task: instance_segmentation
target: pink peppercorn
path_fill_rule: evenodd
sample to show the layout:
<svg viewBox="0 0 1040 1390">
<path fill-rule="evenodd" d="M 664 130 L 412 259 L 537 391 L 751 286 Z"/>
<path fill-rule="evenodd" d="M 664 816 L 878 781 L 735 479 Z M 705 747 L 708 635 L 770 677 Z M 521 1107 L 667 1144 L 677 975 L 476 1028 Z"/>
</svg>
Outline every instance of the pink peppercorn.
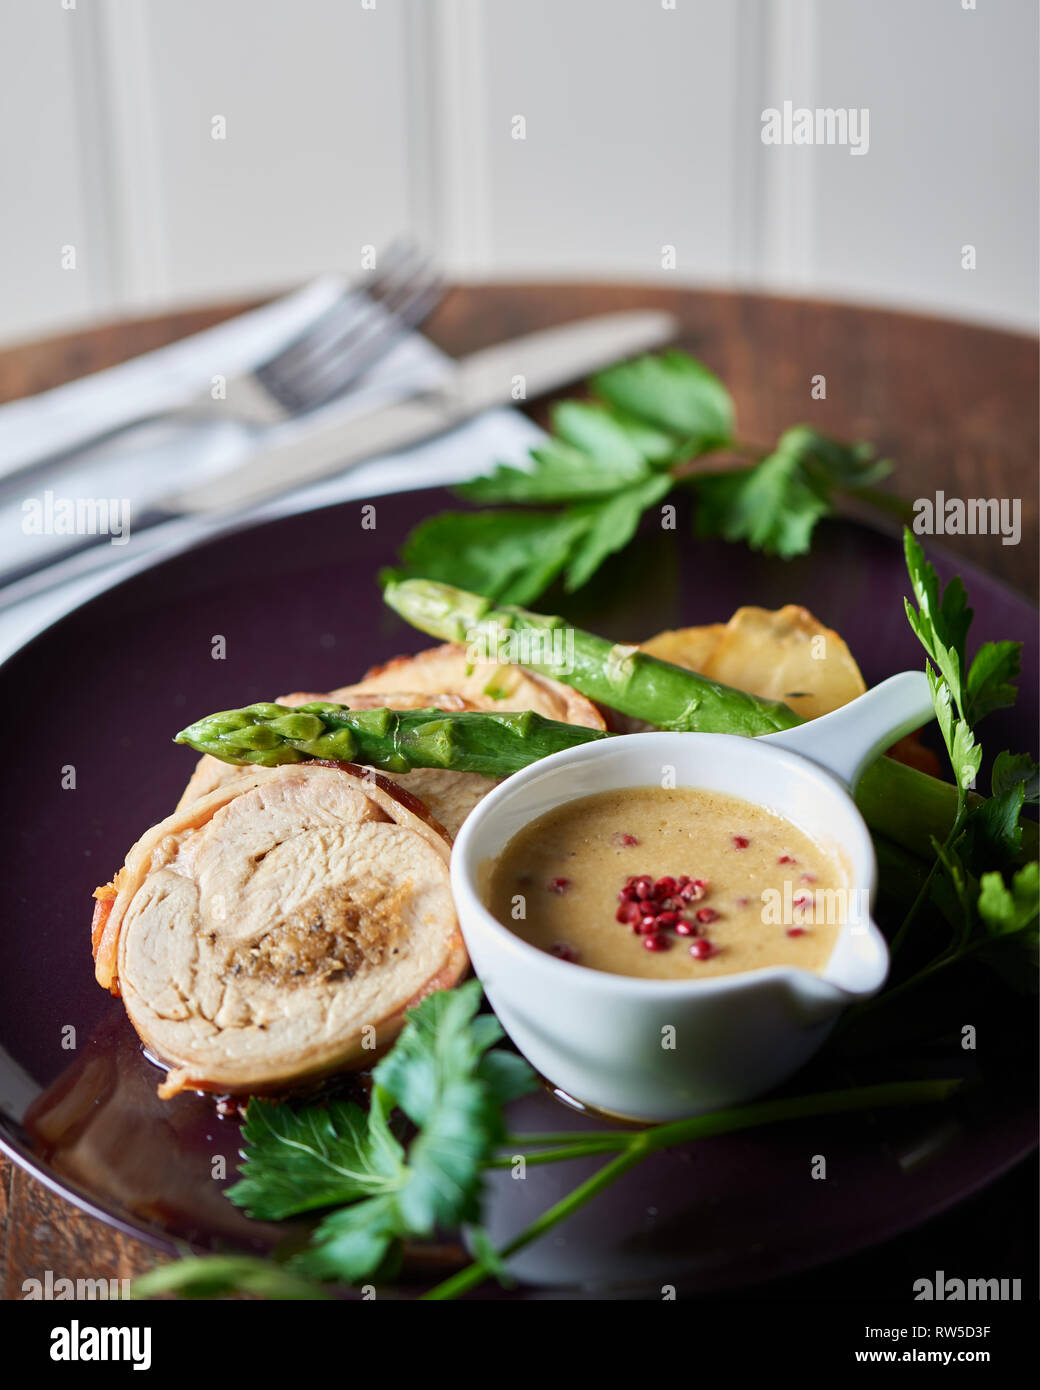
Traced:
<svg viewBox="0 0 1040 1390">
<path fill-rule="evenodd" d="M 653 933 L 643 937 L 643 945 L 646 949 L 654 952 L 658 952 L 669 949 L 670 944 L 668 940 L 664 935 L 657 933 Z"/>
<path fill-rule="evenodd" d="M 707 884 L 704 880 L 694 879 L 683 883 L 679 890 L 679 895 L 685 902 L 697 901 L 704 897 L 707 891 Z"/>
</svg>

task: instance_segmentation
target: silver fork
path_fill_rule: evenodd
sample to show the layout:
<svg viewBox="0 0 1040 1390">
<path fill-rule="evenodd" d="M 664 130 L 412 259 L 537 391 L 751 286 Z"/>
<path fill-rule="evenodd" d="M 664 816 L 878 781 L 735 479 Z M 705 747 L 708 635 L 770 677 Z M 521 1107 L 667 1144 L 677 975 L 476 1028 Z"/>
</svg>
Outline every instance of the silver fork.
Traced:
<svg viewBox="0 0 1040 1390">
<path fill-rule="evenodd" d="M 409 243 L 399 242 L 388 247 L 377 270 L 365 281 L 344 290 L 319 317 L 269 359 L 245 373 L 227 378 L 221 394 L 208 387 L 177 407 L 126 419 L 110 429 L 84 437 L 74 448 L 29 463 L 0 477 L 0 497 L 8 493 L 13 482 L 20 491 L 27 478 L 66 462 L 82 449 L 147 424 L 193 423 L 218 418 L 260 429 L 308 412 L 336 399 L 385 356 L 405 332 L 423 321 L 443 295 L 443 282 L 425 255 Z"/>
</svg>

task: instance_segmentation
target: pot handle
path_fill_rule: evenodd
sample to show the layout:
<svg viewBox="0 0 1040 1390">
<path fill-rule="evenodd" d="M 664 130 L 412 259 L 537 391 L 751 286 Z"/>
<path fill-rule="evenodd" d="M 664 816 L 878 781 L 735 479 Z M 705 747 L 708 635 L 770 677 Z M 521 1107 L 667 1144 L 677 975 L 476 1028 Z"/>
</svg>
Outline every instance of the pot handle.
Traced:
<svg viewBox="0 0 1040 1390">
<path fill-rule="evenodd" d="M 928 722 L 935 716 L 927 676 L 922 671 L 906 671 L 889 678 L 839 709 L 788 730 L 763 736 L 759 740 L 797 753 L 816 763 L 834 775 L 851 791 L 867 765 L 900 738 Z"/>
</svg>

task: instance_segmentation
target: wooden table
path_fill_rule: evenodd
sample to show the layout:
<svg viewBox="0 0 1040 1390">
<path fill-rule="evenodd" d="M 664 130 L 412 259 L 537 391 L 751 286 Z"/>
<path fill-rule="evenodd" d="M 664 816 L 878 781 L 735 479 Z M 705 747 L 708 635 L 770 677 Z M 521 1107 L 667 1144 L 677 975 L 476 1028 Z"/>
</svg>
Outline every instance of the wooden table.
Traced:
<svg viewBox="0 0 1040 1390">
<path fill-rule="evenodd" d="M 1038 345 L 1032 338 L 954 322 L 877 310 L 760 295 L 618 286 L 560 284 L 455 288 L 426 326 L 430 337 L 451 354 L 461 355 L 504 338 L 586 315 L 637 307 L 658 307 L 674 313 L 681 323 L 680 343 L 719 373 L 735 397 L 741 438 L 768 445 L 787 426 L 804 421 L 840 438 L 866 438 L 897 463 L 890 488 L 901 497 L 1020 498 L 1022 527 L 1020 544 L 1005 546 L 999 536 L 946 537 L 943 543 L 1036 599 L 1038 509 Z M 129 1277 L 151 1266 L 155 1253 L 145 1244 L 89 1218 L 0 1157 L 0 1297 L 22 1298 L 22 1281 L 50 1269 L 70 1276 Z M 194 309 L 96 328 L 0 352 L 0 402 L 35 393 L 181 338 L 253 306 L 240 303 Z M 812 379 L 822 373 L 826 380 L 826 400 L 812 399 Z"/>
</svg>

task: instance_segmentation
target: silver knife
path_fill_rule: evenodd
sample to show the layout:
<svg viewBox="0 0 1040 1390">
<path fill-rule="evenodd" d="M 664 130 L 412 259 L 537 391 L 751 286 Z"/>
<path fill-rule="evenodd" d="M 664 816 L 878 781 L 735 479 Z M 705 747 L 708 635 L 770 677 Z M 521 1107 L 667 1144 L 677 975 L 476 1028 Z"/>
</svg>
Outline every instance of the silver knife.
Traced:
<svg viewBox="0 0 1040 1390">
<path fill-rule="evenodd" d="M 338 473 L 352 465 L 418 443 L 443 432 L 488 408 L 534 398 L 625 358 L 660 346 L 675 337 L 678 322 L 668 313 L 650 310 L 605 314 L 524 335 L 459 359 L 438 389 L 391 403 L 350 419 L 319 423 L 292 439 L 262 444 L 223 474 L 194 487 L 164 496 L 134 520 L 132 535 L 148 530 L 184 532 L 184 518 L 195 517 L 201 534 L 212 534 L 241 518 L 244 510 L 284 492 Z M 100 536 L 68 555 L 21 571 L 0 593 L 0 610 L 72 579 L 80 579 L 113 563 L 112 550 Z"/>
<path fill-rule="evenodd" d="M 663 344 L 674 336 L 677 324 L 672 315 L 655 311 L 637 311 L 598 316 L 529 334 L 482 350 L 458 361 L 444 384 L 434 391 L 393 403 L 353 420 L 316 426 L 303 437 L 263 447 L 215 479 L 164 498 L 158 507 L 177 514 L 236 510 L 337 472 L 357 462 L 403 448 L 436 435 L 492 406 L 534 398 L 618 360 Z"/>
</svg>

